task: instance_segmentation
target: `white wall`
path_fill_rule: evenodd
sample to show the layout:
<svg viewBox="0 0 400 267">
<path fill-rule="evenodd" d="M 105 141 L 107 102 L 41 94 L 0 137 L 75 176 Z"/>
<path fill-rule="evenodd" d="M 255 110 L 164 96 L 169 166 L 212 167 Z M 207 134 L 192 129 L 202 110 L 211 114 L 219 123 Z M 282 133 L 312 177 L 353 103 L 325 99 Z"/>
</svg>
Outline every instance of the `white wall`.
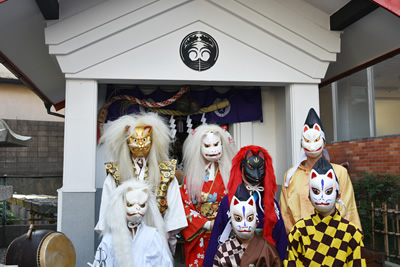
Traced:
<svg viewBox="0 0 400 267">
<path fill-rule="evenodd" d="M 64 121 L 64 118 L 48 114 L 45 106 L 42 100 L 28 88 L 24 86 L 18 85 L 14 85 L 0 84 L 0 119 L 30 120 L 45 121 Z M 60 114 L 64 114 L 64 110 L 56 111 L 52 108 L 51 112 L 59 113 Z"/>
<path fill-rule="evenodd" d="M 375 102 L 376 124 L 376 128 L 377 132 L 376 135 L 379 136 L 397 134 L 400 132 L 400 124 L 398 121 L 394 120 L 394 116 L 400 115 L 400 107 L 398 99 L 388 100 L 382 100 L 376 99 Z"/>
<path fill-rule="evenodd" d="M 288 146 L 285 132 L 287 132 L 285 120 L 285 87 L 262 87 L 262 98 L 263 120 L 262 122 L 258 121 L 234 124 L 234 138 L 238 146 L 238 149 L 247 145 L 255 145 L 260 146 L 266 149 L 272 158 L 278 186 L 281 185 L 283 181 L 283 176 L 286 171 L 291 165 L 286 154 L 287 146 Z"/>
<path fill-rule="evenodd" d="M 277 111 L 279 100 L 279 92 L 284 92 L 284 88 L 276 87 L 270 88 L 266 87 L 262 89 L 263 109 L 263 122 L 253 122 L 253 128 L 254 134 L 253 145 L 257 145 L 263 147 L 268 151 L 272 158 L 276 177 L 278 184 L 282 184 L 283 179 L 284 178 L 280 176 L 285 164 L 282 161 L 282 155 L 285 154 L 285 150 L 281 150 L 282 146 L 284 146 L 284 140 L 279 140 L 279 135 L 277 135 L 277 131 L 281 126 L 285 127 L 283 121 L 279 120 L 279 114 Z"/>
<path fill-rule="evenodd" d="M 48 114 L 45 105 L 41 99 L 27 87 L 21 84 L 0 84 L 0 119 L 30 120 L 49 121 L 64 121 L 64 118 Z M 8 70 L 4 65 L 0 63 L 0 78 L 8 79 L 18 81 L 15 75 Z M 51 112 L 55 112 L 64 115 L 64 109 L 56 112 L 52 106 Z"/>
</svg>

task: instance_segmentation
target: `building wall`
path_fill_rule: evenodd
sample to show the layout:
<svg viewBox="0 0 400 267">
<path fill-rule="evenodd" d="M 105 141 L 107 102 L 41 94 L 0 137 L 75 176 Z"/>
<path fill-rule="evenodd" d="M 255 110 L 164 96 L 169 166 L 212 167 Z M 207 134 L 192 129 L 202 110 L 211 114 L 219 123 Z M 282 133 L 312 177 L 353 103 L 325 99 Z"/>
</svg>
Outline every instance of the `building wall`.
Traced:
<svg viewBox="0 0 400 267">
<path fill-rule="evenodd" d="M 326 146 L 332 162 L 338 163 L 349 162 L 349 172 L 353 180 L 361 177 L 362 172 L 372 172 L 380 174 L 400 174 L 400 135 L 391 135 L 393 136 L 388 136 L 341 142 L 331 143 Z"/>
<path fill-rule="evenodd" d="M 8 84 L 0 84 L 0 119 L 30 120 L 45 121 L 56 121 L 63 122 L 64 118 L 59 117 L 48 114 L 43 102 L 36 94 L 24 85 Z M 63 115 L 64 109 L 60 111 L 56 112 Z M 55 110 L 53 109 L 50 111 L 55 112 Z"/>
<path fill-rule="evenodd" d="M 22 84 L 12 83 L 8 83 L 0 84 L 0 118 L 6 122 L 13 132 L 20 135 L 32 137 L 30 143 L 29 147 L 0 147 L 0 178 L 7 176 L 7 184 L 13 185 L 13 191 L 19 194 L 34 194 L 57 195 L 57 189 L 62 186 L 63 160 L 64 136 L 64 118 L 48 114 L 43 102 L 35 93 Z M 10 72 L 0 65 L 0 77 L 5 78 L 13 78 Z M 56 113 L 63 114 L 65 110 L 61 110 Z M 0 179 L 1 184 L 4 179 Z M 56 112 L 53 108 L 52 112 Z"/>
<path fill-rule="evenodd" d="M 12 120 L 8 119 L 4 120 L 13 131 L 18 134 L 32 137 L 28 147 L 0 147 L 0 177 L 8 176 L 7 183 L 13 186 L 13 191 L 22 194 L 41 194 L 56 195 L 56 190 L 62 186 L 63 160 L 64 134 L 64 122 L 23 120 Z M 14 177 L 26 177 L 24 178 L 12 178 Z"/>
</svg>

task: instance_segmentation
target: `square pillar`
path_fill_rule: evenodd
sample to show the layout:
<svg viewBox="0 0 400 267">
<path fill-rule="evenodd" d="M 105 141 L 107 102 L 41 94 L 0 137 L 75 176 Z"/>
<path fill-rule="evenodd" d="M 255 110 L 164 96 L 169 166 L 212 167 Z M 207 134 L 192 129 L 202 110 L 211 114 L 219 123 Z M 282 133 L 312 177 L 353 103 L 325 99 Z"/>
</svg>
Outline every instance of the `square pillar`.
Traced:
<svg viewBox="0 0 400 267">
<path fill-rule="evenodd" d="M 95 234 L 94 230 L 95 222 L 95 176 L 96 146 L 97 98 L 97 82 L 94 80 L 75 80 L 67 79 L 66 84 L 66 95 L 65 116 L 64 151 L 63 186 L 58 191 L 58 221 L 57 230 L 64 233 L 72 242 L 75 248 L 77 259 L 76 266 L 87 266 L 87 262 L 93 262 L 95 249 Z"/>
</svg>

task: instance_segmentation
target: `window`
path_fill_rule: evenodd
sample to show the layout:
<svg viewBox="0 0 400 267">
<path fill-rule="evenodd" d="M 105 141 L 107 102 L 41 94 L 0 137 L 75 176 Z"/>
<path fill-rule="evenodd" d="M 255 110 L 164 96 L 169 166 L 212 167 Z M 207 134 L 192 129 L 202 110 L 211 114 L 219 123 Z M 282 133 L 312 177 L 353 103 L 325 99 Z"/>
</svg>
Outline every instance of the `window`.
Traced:
<svg viewBox="0 0 400 267">
<path fill-rule="evenodd" d="M 374 66 L 375 103 L 376 117 L 376 124 L 377 136 L 400 134 L 400 122 L 399 118 L 400 110 L 400 55 L 389 59 Z"/>
<path fill-rule="evenodd" d="M 342 141 L 351 140 L 369 137 L 400 134 L 400 123 L 396 116 L 400 111 L 400 54 L 387 60 L 353 74 L 324 87 L 320 88 L 320 102 L 321 118 L 324 128 L 327 141 Z"/>
</svg>

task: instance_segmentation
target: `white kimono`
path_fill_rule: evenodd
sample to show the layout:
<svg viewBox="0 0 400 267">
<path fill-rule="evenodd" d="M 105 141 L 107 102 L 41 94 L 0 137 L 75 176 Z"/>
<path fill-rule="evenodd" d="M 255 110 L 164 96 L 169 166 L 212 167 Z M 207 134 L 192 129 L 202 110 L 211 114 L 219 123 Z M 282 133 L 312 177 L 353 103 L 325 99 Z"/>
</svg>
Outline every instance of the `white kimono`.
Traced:
<svg viewBox="0 0 400 267">
<path fill-rule="evenodd" d="M 151 267 L 155 266 L 172 267 L 173 264 L 167 250 L 163 244 L 160 236 L 156 229 L 148 226 L 142 223 L 137 231 L 135 239 L 131 242 L 131 250 L 133 262 L 131 266 L 146 266 Z M 100 267 L 104 266 L 111 267 L 120 267 L 114 251 L 113 239 L 111 233 L 108 232 L 104 234 L 101 242 L 98 247 L 92 267 Z M 130 266 L 122 266 L 126 267 Z"/>
<path fill-rule="evenodd" d="M 170 239 L 168 240 L 172 253 L 174 253 L 176 244 L 176 239 L 175 235 L 183 228 L 187 227 L 187 221 L 181 197 L 178 183 L 176 178 L 174 178 L 168 188 L 167 194 L 168 208 L 164 216 L 164 221 L 167 232 L 169 232 Z M 115 182 L 112 175 L 108 174 L 104 182 L 99 215 L 99 220 L 95 228 L 96 231 L 100 234 L 105 230 L 104 218 L 108 203 L 113 192 L 116 188 Z"/>
</svg>

